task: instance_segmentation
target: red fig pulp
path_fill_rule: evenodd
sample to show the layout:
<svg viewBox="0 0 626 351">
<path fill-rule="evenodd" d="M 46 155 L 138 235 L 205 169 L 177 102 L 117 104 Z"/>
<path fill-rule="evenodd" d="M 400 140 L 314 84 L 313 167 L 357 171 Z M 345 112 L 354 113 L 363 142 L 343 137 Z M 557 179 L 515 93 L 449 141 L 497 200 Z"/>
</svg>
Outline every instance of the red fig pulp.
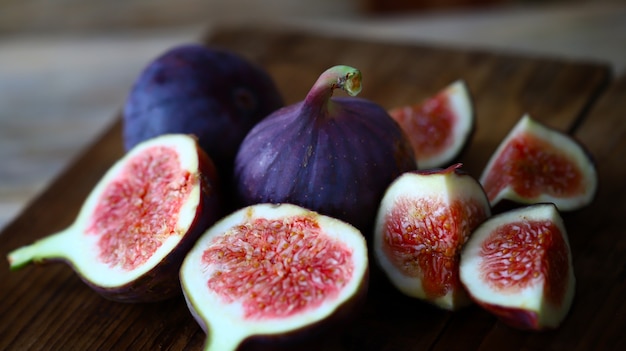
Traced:
<svg viewBox="0 0 626 351">
<path fill-rule="evenodd" d="M 224 351 L 237 349 L 243 342 L 276 342 L 320 330 L 332 323 L 349 317 L 363 299 L 367 287 L 368 263 L 366 242 L 361 233 L 349 224 L 291 204 L 257 204 L 239 210 L 223 218 L 205 233 L 186 257 L 180 272 L 181 282 L 189 309 L 207 335 L 206 350 Z"/>
<path fill-rule="evenodd" d="M 239 196 L 243 204 L 268 203 L 293 203 L 345 221 L 354 225 L 367 235 L 371 232 L 378 204 L 387 186 L 400 174 L 416 168 L 412 149 L 402 130 L 383 108 L 369 100 L 352 97 L 331 97 L 335 89 L 342 89 L 355 96 L 361 89 L 361 73 L 356 69 L 345 66 L 335 66 L 324 72 L 311 89 L 303 101 L 278 110 L 256 125 L 248 134 L 242 143 L 236 158 L 235 177 Z"/>
<path fill-rule="evenodd" d="M 69 228 L 11 252 L 8 257 L 12 269 L 16 269 L 32 261 L 37 262 L 60 260 L 68 262 L 85 282 L 102 295 L 112 300 L 128 302 L 143 302 L 167 299 L 181 293 L 178 282 L 178 271 L 185 255 L 199 235 L 219 218 L 220 213 L 216 171 L 210 159 L 198 146 L 195 137 L 180 135 L 165 135 L 140 143 L 109 169 L 85 201 L 75 222 Z"/>
</svg>

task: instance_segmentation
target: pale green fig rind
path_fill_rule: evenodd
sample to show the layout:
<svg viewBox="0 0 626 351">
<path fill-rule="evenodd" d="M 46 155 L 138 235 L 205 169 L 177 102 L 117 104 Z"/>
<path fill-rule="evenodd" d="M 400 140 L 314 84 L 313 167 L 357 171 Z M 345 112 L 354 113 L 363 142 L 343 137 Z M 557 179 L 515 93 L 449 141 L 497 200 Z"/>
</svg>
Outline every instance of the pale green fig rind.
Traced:
<svg viewBox="0 0 626 351">
<path fill-rule="evenodd" d="M 6 256 L 11 270 L 16 271 L 32 263 L 41 264 L 51 261 L 60 261 L 67 260 L 64 247 L 66 244 L 64 237 L 67 231 L 72 231 L 71 227 L 65 231 L 59 232 L 40 239 L 28 245 L 20 247 L 12 251 Z"/>
</svg>

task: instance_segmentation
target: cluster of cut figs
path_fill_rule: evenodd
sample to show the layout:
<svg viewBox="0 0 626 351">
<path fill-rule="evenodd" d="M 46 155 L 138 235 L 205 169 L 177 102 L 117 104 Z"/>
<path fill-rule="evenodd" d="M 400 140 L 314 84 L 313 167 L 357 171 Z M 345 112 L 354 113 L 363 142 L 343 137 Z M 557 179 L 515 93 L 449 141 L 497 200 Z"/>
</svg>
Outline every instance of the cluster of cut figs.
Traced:
<svg viewBox="0 0 626 351">
<path fill-rule="evenodd" d="M 463 172 L 456 160 L 475 130 L 474 112 L 465 82 L 459 80 L 423 102 L 387 111 L 370 100 L 355 97 L 361 90 L 361 71 L 349 66 L 334 66 L 323 72 L 302 101 L 286 106 L 269 74 L 233 52 L 200 45 L 184 45 L 170 49 L 147 66 L 131 90 L 124 111 L 124 140 L 127 151 L 106 173 L 85 201 L 73 226 L 13 251 L 7 256 L 13 270 L 32 262 L 67 261 L 85 282 L 104 297 L 121 302 L 160 301 L 183 293 L 190 311 L 207 334 L 206 350 L 232 350 L 249 343 L 285 342 L 286 336 L 308 334 L 352 315 L 366 297 L 370 265 L 368 251 L 394 287 L 405 294 L 453 311 L 474 301 L 512 326 L 537 330 L 559 326 L 569 309 L 575 291 L 571 252 L 560 211 L 576 210 L 590 203 L 595 192 L 597 176 L 588 154 L 571 138 L 524 115 L 495 152 L 479 181 Z M 494 214 L 496 204 L 508 201 L 522 205 Z M 350 96 L 332 96 L 336 89 Z"/>
</svg>

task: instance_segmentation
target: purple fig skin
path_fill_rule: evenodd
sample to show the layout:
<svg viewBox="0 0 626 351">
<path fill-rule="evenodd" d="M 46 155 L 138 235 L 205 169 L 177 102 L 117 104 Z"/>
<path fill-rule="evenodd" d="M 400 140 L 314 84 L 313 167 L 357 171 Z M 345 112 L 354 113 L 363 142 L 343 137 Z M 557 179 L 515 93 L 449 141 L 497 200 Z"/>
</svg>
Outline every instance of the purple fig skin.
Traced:
<svg viewBox="0 0 626 351">
<path fill-rule="evenodd" d="M 282 97 L 271 77 L 265 70 L 233 52 L 196 44 L 187 44 L 174 47 L 167 51 L 147 65 L 135 82 L 127 98 L 123 112 L 123 133 L 124 145 L 127 151 L 141 141 L 163 134 L 174 133 L 195 134 L 200 145 L 214 161 L 223 180 L 229 179 L 235 154 L 246 133 L 259 121 L 270 113 L 284 105 Z"/>
<path fill-rule="evenodd" d="M 550 327 L 541 327 L 538 322 L 539 318 L 535 312 L 525 310 L 518 308 L 506 307 L 488 304 L 483 302 L 478 302 L 476 303 L 492 313 L 494 313 L 501 322 L 511 327 L 516 329 L 533 331 L 534 330 L 544 330 L 555 329 L 556 327 L 548 328 Z"/>
<path fill-rule="evenodd" d="M 345 72 L 328 72 L 339 66 L 335 66 L 322 74 L 304 100 L 275 111 L 252 129 L 242 143 L 236 158 L 234 174 L 238 197 L 244 206 L 262 202 L 277 203 L 283 202 L 292 203 L 345 221 L 355 226 L 366 236 L 371 235 L 377 208 L 386 188 L 396 177 L 405 172 L 417 169 L 412 148 L 402 129 L 381 106 L 369 100 L 353 97 L 331 97 L 334 88 L 352 89 L 343 87 L 344 80 L 360 89 L 360 74 L 357 70 L 359 82 L 352 82 Z"/>
</svg>

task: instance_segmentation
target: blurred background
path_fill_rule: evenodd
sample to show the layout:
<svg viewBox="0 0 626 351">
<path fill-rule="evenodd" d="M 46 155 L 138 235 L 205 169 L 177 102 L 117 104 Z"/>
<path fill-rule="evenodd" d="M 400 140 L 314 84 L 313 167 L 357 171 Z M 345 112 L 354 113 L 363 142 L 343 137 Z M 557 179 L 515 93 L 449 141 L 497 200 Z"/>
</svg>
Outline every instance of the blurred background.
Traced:
<svg viewBox="0 0 626 351">
<path fill-rule="evenodd" d="M 610 65 L 615 75 L 623 74 L 626 64 L 626 2 L 617 0 L 350 0 L 107 0 L 0 0 L 0 229 L 13 218 L 90 143 L 113 122 L 134 80 L 147 62 L 173 45 L 195 41 L 219 26 L 258 23 L 289 26 L 315 31 L 367 38 L 476 48 L 605 63 Z"/>
</svg>

